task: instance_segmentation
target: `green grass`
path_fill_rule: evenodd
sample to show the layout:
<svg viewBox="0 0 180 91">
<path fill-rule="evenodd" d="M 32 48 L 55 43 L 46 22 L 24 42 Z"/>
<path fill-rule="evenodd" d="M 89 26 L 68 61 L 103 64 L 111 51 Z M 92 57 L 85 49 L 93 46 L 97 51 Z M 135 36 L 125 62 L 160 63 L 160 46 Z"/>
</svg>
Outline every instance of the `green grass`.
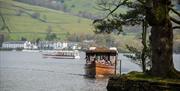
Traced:
<svg viewBox="0 0 180 91">
<path fill-rule="evenodd" d="M 95 8 L 97 8 L 97 0 L 64 0 L 65 2 L 64 3 L 67 8 L 68 6 L 68 10 L 69 8 L 72 13 L 76 13 L 76 15 L 79 11 L 83 12 L 83 11 L 94 14 L 98 14 L 101 12 Z M 74 6 L 74 7 L 71 6 L 75 5 Z"/>
<path fill-rule="evenodd" d="M 37 33 L 33 32 L 35 33 L 31 32 L 33 33 L 10 33 L 9 36 L 9 40 L 18 40 L 22 38 L 23 37 L 28 39 L 32 39 L 30 40 L 34 41 L 39 38 L 42 40 L 46 40 L 44 39 L 46 36 L 46 34 L 44 33 Z M 65 33 L 60 33 L 58 34 L 57 35 L 57 40 L 62 40 L 66 39 L 67 34 Z"/>
<path fill-rule="evenodd" d="M 100 11 L 100 8 L 98 6 L 98 1 L 101 1 L 99 0 L 63 0 L 65 1 L 64 4 L 70 11 L 71 12 L 77 14 L 81 11 L 81 12 L 85 12 L 97 15 L 102 15 L 106 12 L 102 11 Z M 125 13 L 125 12 L 127 9 L 123 7 L 119 9 L 118 12 Z M 73 6 L 75 7 L 72 7 Z"/>
<path fill-rule="evenodd" d="M 64 36 L 66 35 L 61 35 L 67 33 L 93 33 L 92 21 L 84 18 L 73 16 L 69 14 L 63 12 L 50 9 L 37 6 L 30 5 L 14 1 L 10 0 L 0 0 L 1 5 L 0 9 L 3 16 L 6 22 L 12 33 L 10 33 L 10 40 L 18 40 L 22 37 L 26 37 L 29 40 L 33 40 L 37 38 L 42 38 L 42 40 L 45 36 L 46 31 L 47 33 L 48 26 L 52 26 L 51 27 L 53 33 L 57 33 L 57 35 L 60 38 L 58 39 L 62 39 L 66 37 Z M 40 15 L 40 19 L 43 19 L 43 17 L 46 17 L 46 21 L 48 22 L 43 22 L 38 19 L 33 18 L 29 15 L 27 14 L 32 14 L 35 13 L 39 13 Z M 18 10 L 22 10 L 23 11 L 27 13 L 22 13 L 21 16 L 17 16 L 16 14 Z M 0 30 L 0 34 L 1 33 L 8 30 Z M 0 24 L 0 27 L 2 27 L 2 21 Z M 60 36 L 58 34 L 61 34 Z M 35 34 L 34 36 L 32 35 Z"/>
<path fill-rule="evenodd" d="M 48 27 L 49 26 L 51 26 L 52 30 L 52 32 L 57 34 L 58 39 L 65 39 L 67 33 L 71 33 L 71 34 L 75 33 L 79 34 L 90 33 L 92 34 L 94 29 L 92 25 L 92 20 L 87 19 L 70 15 L 70 14 L 46 8 L 22 3 L 11 0 L 0 0 L 0 10 L 4 17 L 9 28 L 10 28 L 11 32 L 9 35 L 9 39 L 12 40 L 18 40 L 22 38 L 20 37 L 25 37 L 29 40 L 34 40 L 38 38 L 44 39 L 46 35 Z M 74 3 L 75 7 L 71 9 L 74 13 L 78 13 L 80 11 L 87 11 L 93 13 L 99 13 L 99 11 L 94 7 L 97 7 L 97 3 L 96 5 L 97 0 L 65 0 L 65 4 L 69 7 L 73 5 Z M 127 36 L 117 36 L 116 38 L 122 45 L 121 44 L 121 49 L 126 49 L 125 44 L 131 45 L 138 45 L 137 47 L 141 48 L 141 45 L 140 40 L 134 40 L 134 38 L 136 34 L 131 34 L 129 32 Z M 43 19 L 43 17 L 46 17 L 46 21 L 49 21 L 47 22 L 43 22 L 37 19 L 32 18 L 30 15 L 26 14 L 28 13 L 30 14 L 36 13 L 40 13 L 40 18 Z M 22 10 L 26 12 L 28 12 L 27 13 L 23 13 L 21 14 L 23 15 L 19 16 L 16 15 L 18 10 Z M 122 8 L 117 11 L 118 12 L 124 12 L 128 9 Z M 6 30 L 0 30 L 0 33 L 7 32 L 7 28 Z M 174 37 L 178 38 L 176 39 L 180 39 L 179 35 L 178 35 Z M 0 23 L 0 28 L 2 27 L 3 23 L 1 22 Z M 3 21 L 1 19 L 0 17 L 0 21 L 1 21 Z"/>
</svg>

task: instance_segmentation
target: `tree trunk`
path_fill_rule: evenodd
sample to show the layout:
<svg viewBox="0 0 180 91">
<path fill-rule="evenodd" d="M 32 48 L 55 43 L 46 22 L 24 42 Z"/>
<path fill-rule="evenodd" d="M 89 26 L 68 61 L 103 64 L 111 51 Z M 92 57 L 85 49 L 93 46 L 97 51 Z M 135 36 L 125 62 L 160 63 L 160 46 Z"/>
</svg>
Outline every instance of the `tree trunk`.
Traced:
<svg viewBox="0 0 180 91">
<path fill-rule="evenodd" d="M 141 56 L 142 64 L 142 68 L 144 74 L 146 71 L 146 65 L 147 51 L 147 42 L 146 44 L 147 40 L 146 41 L 147 33 L 147 25 L 145 20 L 143 18 L 143 20 L 142 23 L 143 21 L 142 28 L 142 41 L 143 47 Z"/>
<path fill-rule="evenodd" d="M 152 2 L 147 2 L 149 3 L 147 4 L 152 6 L 148 8 L 146 12 L 146 18 L 148 22 L 152 27 L 151 31 L 150 42 L 152 50 L 152 65 L 151 72 L 150 70 L 151 75 L 155 76 L 166 77 L 175 77 L 179 76 L 178 72 L 174 69 L 173 58 L 173 35 L 172 24 L 169 17 L 169 11 L 168 7 L 171 3 L 171 1 L 169 0 L 152 0 Z"/>
<path fill-rule="evenodd" d="M 172 26 L 171 24 L 167 24 L 163 26 L 152 26 L 151 32 L 151 36 L 150 38 L 152 39 L 150 39 L 152 50 L 152 68 L 151 70 L 153 75 L 158 76 L 166 76 L 168 72 L 172 69 L 173 69 L 173 62 L 172 51 L 173 39 L 173 35 L 171 26 Z"/>
</svg>

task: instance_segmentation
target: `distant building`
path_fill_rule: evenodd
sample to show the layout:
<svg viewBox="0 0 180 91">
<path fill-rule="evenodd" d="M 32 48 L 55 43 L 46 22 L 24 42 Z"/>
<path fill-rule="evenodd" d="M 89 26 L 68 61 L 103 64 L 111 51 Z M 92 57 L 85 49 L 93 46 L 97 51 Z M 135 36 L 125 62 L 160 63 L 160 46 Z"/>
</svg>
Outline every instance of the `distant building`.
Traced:
<svg viewBox="0 0 180 91">
<path fill-rule="evenodd" d="M 68 49 L 76 50 L 80 50 L 81 49 L 80 42 L 69 42 L 68 45 Z"/>
<path fill-rule="evenodd" d="M 35 43 L 31 43 L 31 49 L 36 49 L 34 50 L 38 49 L 37 43 L 33 42 Z"/>
<path fill-rule="evenodd" d="M 83 40 L 83 43 L 94 43 L 96 41 L 92 40 Z"/>
<path fill-rule="evenodd" d="M 94 40 L 83 40 L 82 45 L 81 43 L 82 50 L 86 50 L 90 47 L 95 45 L 96 44 Z"/>
<path fill-rule="evenodd" d="M 10 48 L 14 49 L 18 48 L 27 49 L 31 49 L 31 42 L 27 41 L 6 41 L 8 42 L 3 42 L 2 47 L 3 48 Z"/>
<path fill-rule="evenodd" d="M 54 49 L 64 49 L 68 47 L 68 43 L 66 42 L 55 42 L 53 45 Z"/>
<path fill-rule="evenodd" d="M 39 49 L 63 49 L 68 48 L 68 43 L 66 42 L 52 41 L 39 41 L 38 46 Z"/>
</svg>

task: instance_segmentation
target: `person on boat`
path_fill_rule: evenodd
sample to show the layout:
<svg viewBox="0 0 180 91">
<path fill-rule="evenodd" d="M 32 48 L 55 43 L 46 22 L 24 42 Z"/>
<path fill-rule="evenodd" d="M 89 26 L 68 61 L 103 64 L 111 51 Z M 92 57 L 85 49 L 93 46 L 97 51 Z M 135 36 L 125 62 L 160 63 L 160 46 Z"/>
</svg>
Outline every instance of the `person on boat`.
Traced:
<svg viewBox="0 0 180 91">
<path fill-rule="evenodd" d="M 95 56 L 93 61 L 97 61 L 97 56 L 96 58 Z"/>
<path fill-rule="evenodd" d="M 112 64 L 112 62 L 105 57 L 103 57 L 103 61 L 104 60 L 106 64 Z"/>
</svg>

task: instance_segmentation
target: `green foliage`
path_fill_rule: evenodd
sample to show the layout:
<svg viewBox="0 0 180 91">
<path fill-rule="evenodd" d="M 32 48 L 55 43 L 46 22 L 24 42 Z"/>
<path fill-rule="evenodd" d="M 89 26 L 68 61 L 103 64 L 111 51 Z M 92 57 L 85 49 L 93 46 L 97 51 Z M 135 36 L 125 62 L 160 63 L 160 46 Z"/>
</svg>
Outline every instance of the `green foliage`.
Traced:
<svg viewBox="0 0 180 91">
<path fill-rule="evenodd" d="M 49 35 L 46 37 L 46 40 L 50 40 L 49 41 L 53 40 L 57 38 L 55 33 L 53 33 Z"/>
<path fill-rule="evenodd" d="M 109 11 L 109 14 L 104 19 L 100 19 L 94 20 L 94 22 L 93 23 L 96 30 L 95 33 L 107 33 L 109 34 L 117 30 L 119 35 L 123 30 L 122 27 L 124 25 L 133 25 L 131 26 L 142 24 L 143 29 L 142 38 L 142 42 L 143 48 L 142 50 L 138 50 L 135 48 L 131 46 L 126 46 L 129 51 L 135 55 L 125 55 L 128 57 L 132 59 L 137 64 L 142 66 L 143 71 L 144 73 L 146 69 L 146 65 L 147 63 L 149 67 L 150 63 L 151 65 L 150 61 L 146 62 L 146 59 L 148 56 L 150 60 L 150 55 L 148 55 L 150 51 L 147 51 L 146 39 L 147 31 L 147 24 L 145 21 L 145 16 L 144 18 L 145 12 L 145 10 L 142 4 L 136 3 L 134 1 L 132 2 L 130 1 L 129 3 L 127 0 L 119 1 L 109 1 L 105 0 L 101 1 L 99 5 L 100 5 L 103 10 L 108 11 Z M 117 11 L 118 8 L 122 7 L 125 6 L 129 8 L 130 9 L 126 12 L 128 13 L 123 14 L 119 12 L 118 13 L 114 12 Z M 112 6 L 115 9 L 111 9 Z M 117 4 L 117 6 L 113 5 L 116 4 Z M 110 16 L 111 14 L 111 18 Z"/>
<path fill-rule="evenodd" d="M 121 31 L 122 33 L 122 26 L 120 21 L 118 20 L 112 20 L 108 19 L 106 20 L 95 20 L 93 23 L 94 26 L 96 30 L 94 31 L 96 34 L 101 33 L 108 33 L 109 34 L 113 32 L 117 32 L 119 35 Z"/>
<path fill-rule="evenodd" d="M 84 46 L 86 48 L 88 48 L 88 46 L 109 47 L 117 47 L 118 51 L 121 52 L 129 52 L 126 47 L 127 44 L 131 46 L 136 45 L 136 47 L 139 51 L 142 47 L 142 46 L 139 40 L 134 36 L 136 34 L 131 34 L 131 35 L 129 34 L 125 35 L 121 35 L 121 34 L 117 36 L 118 35 L 108 34 L 78 34 L 74 33 L 76 34 L 69 34 L 67 40 L 68 41 L 81 42 L 82 44 L 84 40 L 90 41 L 94 41 L 93 43 L 87 44 L 89 43 L 84 43 L 83 47 Z"/>
<path fill-rule="evenodd" d="M 123 55 L 129 58 L 131 58 L 131 61 L 136 64 L 140 66 L 141 68 L 143 66 L 142 61 L 142 50 L 140 50 L 132 46 L 131 46 L 126 45 L 126 47 L 129 51 L 129 52 L 133 54 L 129 54 Z M 150 68 L 152 64 L 151 63 L 151 50 L 149 45 L 148 44 L 146 52 L 144 56 L 146 57 L 144 58 L 147 58 L 145 62 L 146 67 Z"/>
<path fill-rule="evenodd" d="M 123 56 L 125 56 L 132 59 L 133 60 L 138 60 L 140 62 L 136 64 L 141 65 L 142 62 L 140 61 L 141 59 L 141 51 L 136 48 L 135 48 L 131 46 L 126 45 L 127 48 L 130 52 L 131 53 L 135 55 L 127 55 L 127 54 Z"/>
<path fill-rule="evenodd" d="M 115 1 L 117 0 L 113 1 L 104 0 L 99 2 L 99 6 L 101 7 L 102 11 L 109 11 L 109 13 L 106 17 L 102 19 L 98 19 L 94 20 L 93 24 L 96 30 L 93 32 L 98 33 L 106 33 L 111 34 L 109 33 L 116 32 L 118 34 L 124 30 L 122 27 L 124 25 L 132 25 L 132 26 L 141 24 L 143 19 L 144 19 L 144 16 L 145 12 L 144 8 L 141 4 L 130 1 L 125 0 L 119 1 Z M 118 8 L 124 8 L 122 7 L 126 7 L 129 9 L 125 12 L 127 13 L 116 12 L 114 11 L 118 11 Z M 116 3 L 117 5 L 118 3 L 119 7 L 115 6 Z M 112 9 L 110 8 L 114 8 L 114 10 Z"/>
<path fill-rule="evenodd" d="M 21 37 L 21 41 L 26 41 L 28 40 L 24 37 Z"/>
</svg>

